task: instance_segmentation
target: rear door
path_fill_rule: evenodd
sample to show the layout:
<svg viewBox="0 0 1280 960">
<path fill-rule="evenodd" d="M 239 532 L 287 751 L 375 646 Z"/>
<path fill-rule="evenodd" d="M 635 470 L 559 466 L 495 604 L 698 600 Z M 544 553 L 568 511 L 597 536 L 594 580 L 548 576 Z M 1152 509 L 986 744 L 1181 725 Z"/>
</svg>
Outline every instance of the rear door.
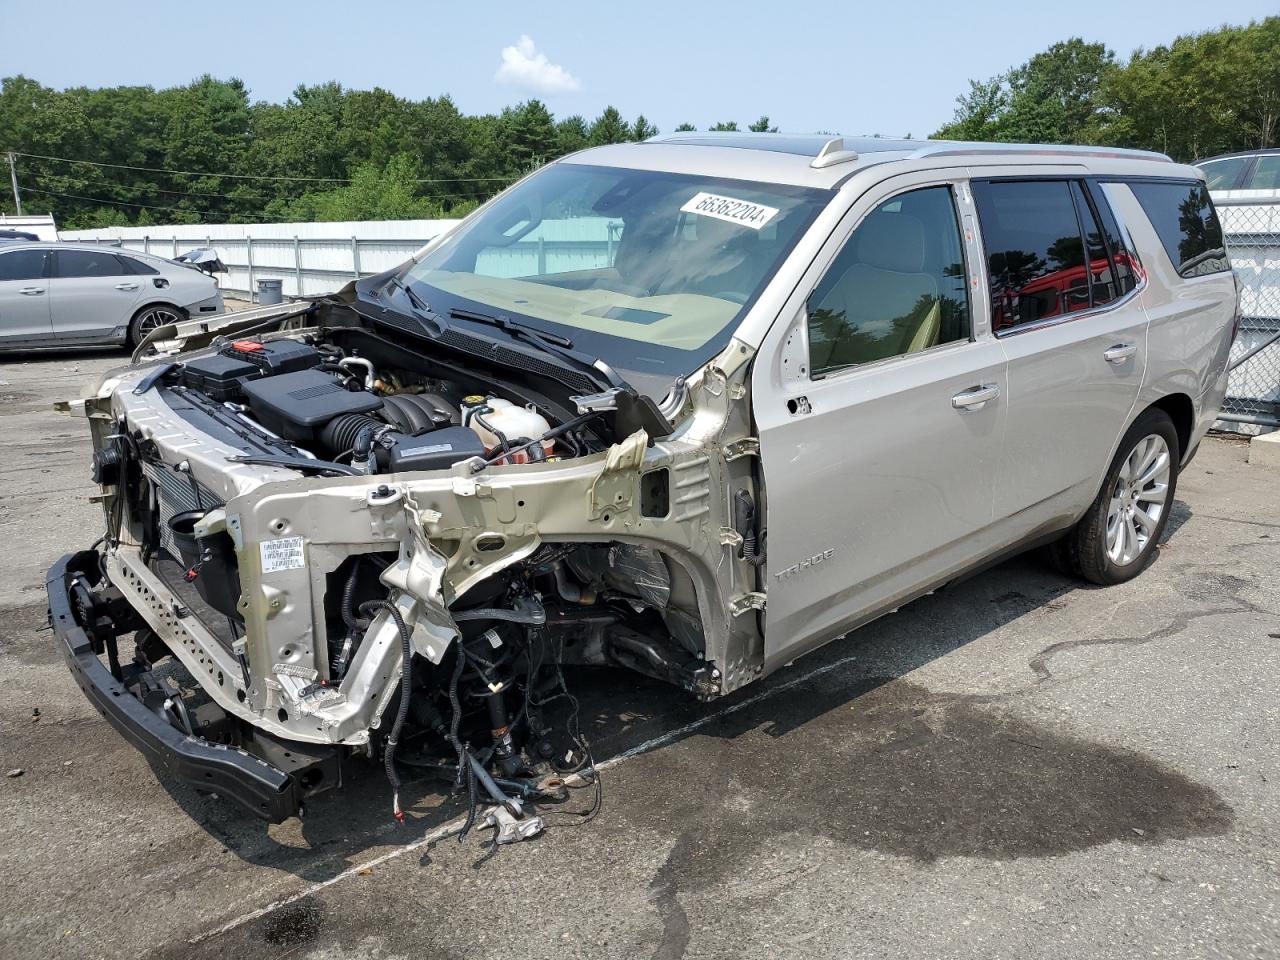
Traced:
<svg viewBox="0 0 1280 960">
<path fill-rule="evenodd" d="M 986 257 L 992 327 L 1008 359 L 1009 413 L 1002 462 L 996 481 L 995 514 L 1009 540 L 1019 540 L 1073 522 L 1097 494 L 1098 484 L 1138 396 L 1147 358 L 1147 316 L 1135 294 L 1137 262 L 1121 249 L 1106 199 L 1081 178 L 975 179 L 973 189 Z"/>
<path fill-rule="evenodd" d="M 992 496 L 1008 405 L 1004 355 L 969 296 L 976 249 L 971 246 L 972 207 L 964 182 L 941 180 L 937 171 L 892 179 L 859 198 L 791 301 L 789 323 L 778 323 L 766 338 L 752 373 L 753 410 L 759 432 L 767 501 L 766 669 L 771 669 L 873 617 L 984 555 L 992 514 Z"/>
<path fill-rule="evenodd" d="M 99 250 L 58 250 L 54 252 L 54 264 L 50 295 L 50 310 L 54 334 L 61 341 L 96 341 L 122 339 L 136 304 L 142 296 L 144 278 L 137 275 L 109 247 Z"/>
<path fill-rule="evenodd" d="M 50 316 L 49 282 L 47 275 L 50 254 L 46 248 L 28 248 L 0 251 L 0 345 L 9 347 L 47 343 L 53 334 Z"/>
</svg>

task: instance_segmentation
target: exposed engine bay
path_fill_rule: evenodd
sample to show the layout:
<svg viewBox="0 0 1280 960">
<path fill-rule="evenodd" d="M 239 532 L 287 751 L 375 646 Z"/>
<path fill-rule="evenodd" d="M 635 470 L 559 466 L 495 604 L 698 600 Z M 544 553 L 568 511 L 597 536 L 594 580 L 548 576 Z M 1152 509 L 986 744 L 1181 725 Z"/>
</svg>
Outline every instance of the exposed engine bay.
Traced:
<svg viewBox="0 0 1280 960">
<path fill-rule="evenodd" d="M 391 782 L 398 819 L 401 769 L 422 768 L 452 783 L 468 799 L 468 826 L 485 821 L 504 843 L 539 831 L 538 806 L 565 801 L 572 786 L 599 787 L 563 667 L 602 666 L 631 669 L 709 700 L 751 680 L 763 668 L 757 585 L 763 556 L 749 446 L 724 448 L 726 431 L 747 432 L 741 382 L 749 354 L 736 344 L 663 407 L 624 388 L 580 395 L 545 380 L 466 365 L 354 322 L 334 304 L 310 308 L 300 329 L 190 338 L 198 347 L 110 377 L 82 407 L 95 435 L 94 472 L 108 517 L 98 568 L 78 575 L 75 617 L 119 684 L 184 734 L 247 754 L 284 771 L 297 801 L 338 785 L 355 755 L 382 763 Z M 156 671 L 168 656 L 180 662 L 194 682 L 173 684 Z M 133 649 L 122 648 L 124 633 L 135 631 Z"/>
</svg>

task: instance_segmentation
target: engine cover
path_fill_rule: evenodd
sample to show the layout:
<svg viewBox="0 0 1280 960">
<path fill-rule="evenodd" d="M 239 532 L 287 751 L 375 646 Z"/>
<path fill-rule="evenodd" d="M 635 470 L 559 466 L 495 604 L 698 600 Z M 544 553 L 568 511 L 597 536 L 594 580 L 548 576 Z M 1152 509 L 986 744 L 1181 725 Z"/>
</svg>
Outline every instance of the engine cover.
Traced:
<svg viewBox="0 0 1280 960">
<path fill-rule="evenodd" d="M 303 443 L 314 442 L 320 429 L 332 419 L 342 414 L 369 413 L 382 407 L 382 399 L 367 391 L 353 392 L 346 389 L 332 376 L 318 370 L 304 370 L 245 382 L 242 389 L 251 411 L 264 426 L 287 440 Z"/>
</svg>

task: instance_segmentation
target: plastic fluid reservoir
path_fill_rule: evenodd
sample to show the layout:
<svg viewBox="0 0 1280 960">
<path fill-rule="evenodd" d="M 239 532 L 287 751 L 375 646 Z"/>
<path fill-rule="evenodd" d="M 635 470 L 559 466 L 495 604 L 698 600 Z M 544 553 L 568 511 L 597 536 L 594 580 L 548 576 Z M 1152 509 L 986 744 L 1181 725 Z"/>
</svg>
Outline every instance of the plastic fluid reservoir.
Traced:
<svg viewBox="0 0 1280 960">
<path fill-rule="evenodd" d="M 501 444 L 497 433 L 501 433 L 512 446 L 518 439 L 522 442 L 538 439 L 551 429 L 549 422 L 535 411 L 512 403 L 502 398 L 474 396 L 464 397 L 461 407 L 463 424 L 473 430 L 491 453 L 500 450 Z M 524 450 L 511 455 L 510 462 L 525 463 L 531 461 L 528 451 Z M 547 440 L 542 443 L 545 454 L 550 455 L 554 446 L 554 440 Z"/>
</svg>

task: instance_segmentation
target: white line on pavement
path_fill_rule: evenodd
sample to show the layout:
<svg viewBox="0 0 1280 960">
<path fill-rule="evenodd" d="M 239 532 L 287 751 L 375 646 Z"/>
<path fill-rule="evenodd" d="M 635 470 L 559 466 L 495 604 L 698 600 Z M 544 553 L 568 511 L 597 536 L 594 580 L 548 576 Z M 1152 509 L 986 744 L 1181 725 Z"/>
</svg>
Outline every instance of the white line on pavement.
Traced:
<svg viewBox="0 0 1280 960">
<path fill-rule="evenodd" d="M 311 884 L 302 890 L 239 916 L 213 929 L 189 938 L 188 943 L 195 944 L 220 935 L 314 894 L 351 877 L 427 846 L 459 830 L 465 821 L 465 817 L 459 817 L 416 840 L 349 868 L 328 879 Z M 707 715 L 666 733 L 643 742 L 596 764 L 596 770 L 603 770 L 675 741 L 721 718 L 728 716 L 808 681 L 853 663 L 859 658 L 851 656 L 831 662 L 729 706 L 715 713 Z"/>
</svg>

